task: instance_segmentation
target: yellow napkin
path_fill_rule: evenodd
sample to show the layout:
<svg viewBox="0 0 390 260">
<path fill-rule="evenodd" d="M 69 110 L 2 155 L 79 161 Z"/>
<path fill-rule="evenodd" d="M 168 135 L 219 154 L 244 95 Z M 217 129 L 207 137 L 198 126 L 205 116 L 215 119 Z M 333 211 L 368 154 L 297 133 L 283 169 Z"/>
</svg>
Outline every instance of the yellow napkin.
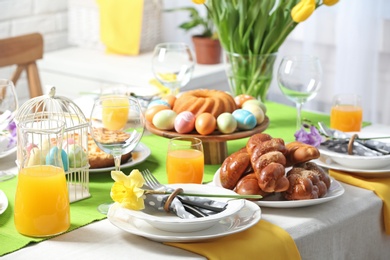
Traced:
<svg viewBox="0 0 390 260">
<path fill-rule="evenodd" d="M 291 260 L 296 259 L 301 259 L 299 252 L 294 241 L 286 231 L 279 227 L 264 220 L 260 220 L 256 225 L 244 231 L 231 235 L 214 240 L 194 243 L 164 243 L 166 244 L 190 251 L 206 257 L 209 259 L 222 259 L 227 260 L 232 259 L 287 259 Z"/>
<path fill-rule="evenodd" d="M 144 0 L 97 0 L 100 12 L 100 33 L 101 39 L 107 48 L 107 52 L 130 55 L 135 55 L 139 54 L 141 33 L 142 29 L 142 19 Z"/>
<path fill-rule="evenodd" d="M 345 172 L 340 172 L 332 170 L 329 170 L 330 175 L 336 179 L 342 182 L 366 189 L 374 191 L 377 196 L 382 199 L 383 203 L 383 214 L 385 230 L 386 234 L 390 235 L 390 178 L 366 178 L 358 176 L 353 175 Z"/>
</svg>

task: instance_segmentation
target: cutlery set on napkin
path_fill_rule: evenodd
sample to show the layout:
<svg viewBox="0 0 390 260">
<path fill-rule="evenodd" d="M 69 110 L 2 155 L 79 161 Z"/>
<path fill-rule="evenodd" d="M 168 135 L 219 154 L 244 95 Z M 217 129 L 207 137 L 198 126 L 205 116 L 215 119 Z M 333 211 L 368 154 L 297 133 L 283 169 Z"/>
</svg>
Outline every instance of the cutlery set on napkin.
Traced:
<svg viewBox="0 0 390 260">
<path fill-rule="evenodd" d="M 351 138 L 353 138 L 353 145 L 352 154 L 362 156 L 377 156 L 390 155 L 390 143 L 387 143 L 376 140 L 381 138 L 359 138 L 358 136 L 352 137 L 354 136 L 338 130 L 327 128 L 323 123 L 319 122 L 320 130 L 322 134 L 329 138 L 330 138 L 320 144 L 325 147 L 329 150 L 340 153 L 347 154 L 348 152 L 348 146 L 350 142 Z"/>
</svg>

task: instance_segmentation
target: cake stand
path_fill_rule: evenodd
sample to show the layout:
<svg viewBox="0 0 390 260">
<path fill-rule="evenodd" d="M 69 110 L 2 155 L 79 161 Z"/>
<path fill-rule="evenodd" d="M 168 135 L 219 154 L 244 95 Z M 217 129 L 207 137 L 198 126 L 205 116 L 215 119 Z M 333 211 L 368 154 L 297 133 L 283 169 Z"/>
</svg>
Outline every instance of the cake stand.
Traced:
<svg viewBox="0 0 390 260">
<path fill-rule="evenodd" d="M 153 134 L 167 138 L 182 137 L 195 137 L 201 139 L 203 144 L 205 164 L 222 164 L 225 159 L 228 155 L 227 145 L 227 141 L 232 140 L 240 139 L 252 136 L 254 134 L 263 132 L 269 125 L 269 118 L 265 117 L 264 121 L 251 130 L 241 131 L 237 131 L 233 133 L 229 134 L 223 134 L 219 131 L 215 131 L 209 135 L 201 135 L 194 131 L 187 134 L 180 134 L 175 131 L 171 131 L 161 130 L 153 126 L 150 122 L 146 122 L 146 128 Z"/>
</svg>

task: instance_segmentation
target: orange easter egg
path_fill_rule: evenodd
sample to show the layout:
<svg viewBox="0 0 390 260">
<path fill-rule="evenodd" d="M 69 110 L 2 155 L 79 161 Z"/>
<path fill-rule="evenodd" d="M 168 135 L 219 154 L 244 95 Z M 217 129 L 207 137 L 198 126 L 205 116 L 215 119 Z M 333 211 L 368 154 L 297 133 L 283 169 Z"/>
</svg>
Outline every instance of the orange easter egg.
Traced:
<svg viewBox="0 0 390 260">
<path fill-rule="evenodd" d="M 196 119 L 195 124 L 195 128 L 198 133 L 202 135 L 207 135 L 212 133 L 216 128 L 216 120 L 214 116 L 210 113 L 208 113 L 206 112 L 199 115 Z"/>
<path fill-rule="evenodd" d="M 241 94 L 237 96 L 234 99 L 236 104 L 238 108 L 241 108 L 244 103 L 245 102 L 249 100 L 255 99 L 254 97 L 247 94 Z"/>
<path fill-rule="evenodd" d="M 170 109 L 168 106 L 162 105 L 156 105 L 149 107 L 145 112 L 145 117 L 148 122 L 152 123 L 153 118 L 156 113 L 160 111 Z"/>
<path fill-rule="evenodd" d="M 172 109 L 173 107 L 173 106 L 176 100 L 176 96 L 172 95 L 168 94 L 170 95 L 166 95 L 161 98 L 161 99 L 165 101 L 169 104 Z"/>
</svg>

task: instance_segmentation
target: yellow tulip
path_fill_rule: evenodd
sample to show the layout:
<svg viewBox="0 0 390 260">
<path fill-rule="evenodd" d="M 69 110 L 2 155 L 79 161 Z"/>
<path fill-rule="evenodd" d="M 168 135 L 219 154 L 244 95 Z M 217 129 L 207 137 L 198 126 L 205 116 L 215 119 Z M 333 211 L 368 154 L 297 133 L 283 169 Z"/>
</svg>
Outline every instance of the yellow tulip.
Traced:
<svg viewBox="0 0 390 260">
<path fill-rule="evenodd" d="M 145 208 L 144 201 L 144 191 L 141 187 L 144 185 L 145 181 L 141 173 L 137 170 L 133 170 L 127 177 L 122 171 L 111 171 L 111 176 L 115 182 L 111 189 L 110 195 L 112 199 L 116 202 L 120 203 L 121 207 L 122 207 L 134 210 L 141 210 Z"/>
<path fill-rule="evenodd" d="M 315 0 L 302 0 L 296 5 L 295 5 L 291 11 L 291 16 L 293 20 L 294 21 L 298 23 L 301 22 L 305 21 L 314 11 L 316 7 L 316 3 Z"/>
<path fill-rule="evenodd" d="M 205 0 L 192 0 L 193 3 L 198 4 L 203 4 L 207 1 Z"/>
<path fill-rule="evenodd" d="M 339 0 L 323 0 L 323 4 L 329 6 L 335 5 L 335 4 L 339 2 Z"/>
</svg>

